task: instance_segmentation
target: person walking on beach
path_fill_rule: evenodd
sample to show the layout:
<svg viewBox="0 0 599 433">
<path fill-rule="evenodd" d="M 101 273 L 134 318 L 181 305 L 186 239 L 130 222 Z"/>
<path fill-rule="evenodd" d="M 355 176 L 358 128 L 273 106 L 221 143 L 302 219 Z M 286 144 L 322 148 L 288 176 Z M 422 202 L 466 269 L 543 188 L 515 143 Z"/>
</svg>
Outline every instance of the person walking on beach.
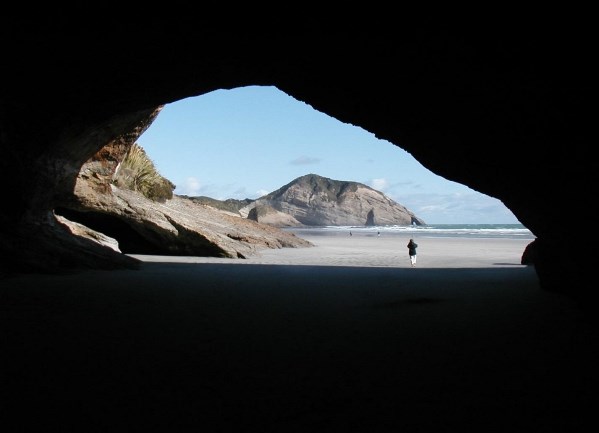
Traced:
<svg viewBox="0 0 599 433">
<path fill-rule="evenodd" d="M 410 239 L 408 244 L 407 245 L 408 250 L 411 263 L 412 268 L 416 265 L 417 255 L 417 249 L 418 245 L 412 240 L 414 239 Z"/>
</svg>

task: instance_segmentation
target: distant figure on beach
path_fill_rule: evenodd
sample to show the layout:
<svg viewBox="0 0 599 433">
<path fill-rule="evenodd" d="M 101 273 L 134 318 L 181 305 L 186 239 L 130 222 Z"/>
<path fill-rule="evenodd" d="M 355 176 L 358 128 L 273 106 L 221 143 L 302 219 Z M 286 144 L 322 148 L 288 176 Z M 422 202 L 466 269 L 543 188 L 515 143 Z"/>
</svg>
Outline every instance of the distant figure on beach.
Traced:
<svg viewBox="0 0 599 433">
<path fill-rule="evenodd" d="M 416 250 L 418 246 L 413 240 L 414 239 L 410 239 L 408 244 L 407 245 L 408 250 L 411 263 L 412 268 L 416 265 L 417 256 L 417 252 Z"/>
<path fill-rule="evenodd" d="M 352 232 L 350 230 L 349 234 L 351 238 L 352 235 Z"/>
<path fill-rule="evenodd" d="M 377 234 L 377 236 L 380 236 L 380 231 L 378 231 Z"/>
</svg>

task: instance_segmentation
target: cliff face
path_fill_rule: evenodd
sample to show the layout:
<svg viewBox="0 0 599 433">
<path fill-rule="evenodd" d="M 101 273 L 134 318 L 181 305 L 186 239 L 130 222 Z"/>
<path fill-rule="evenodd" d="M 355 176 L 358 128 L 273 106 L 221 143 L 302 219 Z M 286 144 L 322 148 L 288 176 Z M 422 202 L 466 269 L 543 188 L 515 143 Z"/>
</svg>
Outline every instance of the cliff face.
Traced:
<svg viewBox="0 0 599 433">
<path fill-rule="evenodd" d="M 116 240 L 119 250 L 124 253 L 141 254 L 205 256 L 236 258 L 244 258 L 258 253 L 261 249 L 291 247 L 307 247 L 312 245 L 307 241 L 273 227 L 250 220 L 244 219 L 176 195 L 162 203 L 152 201 L 135 192 L 117 188 L 113 186 L 110 194 L 99 196 L 89 201 L 85 210 L 76 212 L 62 208 L 57 211 L 67 219 L 78 222 Z"/>
<path fill-rule="evenodd" d="M 306 226 L 387 225 L 425 225 L 425 222 L 403 206 L 390 199 L 382 193 L 358 182 L 332 180 L 313 174 L 308 174 L 294 180 L 280 189 L 260 198 L 240 211 L 244 213 L 253 208 L 269 207 L 283 214 L 291 216 L 301 224 Z M 261 214 L 260 212 L 248 213 L 248 217 Z"/>
<path fill-rule="evenodd" d="M 238 258 L 244 258 L 266 248 L 298 247 L 311 246 L 309 242 L 270 226 L 251 221 L 190 199 L 174 195 L 169 199 L 159 202 L 147 198 L 138 192 L 118 187 L 114 180 L 127 152 L 135 143 L 137 139 L 152 123 L 160 111 L 160 106 L 130 132 L 111 141 L 84 163 L 77 177 L 73 194 L 67 197 L 56 212 L 60 226 L 66 226 L 73 235 L 87 240 L 93 247 L 110 255 L 114 255 L 108 248 L 116 252 L 138 254 L 208 256 Z"/>
</svg>

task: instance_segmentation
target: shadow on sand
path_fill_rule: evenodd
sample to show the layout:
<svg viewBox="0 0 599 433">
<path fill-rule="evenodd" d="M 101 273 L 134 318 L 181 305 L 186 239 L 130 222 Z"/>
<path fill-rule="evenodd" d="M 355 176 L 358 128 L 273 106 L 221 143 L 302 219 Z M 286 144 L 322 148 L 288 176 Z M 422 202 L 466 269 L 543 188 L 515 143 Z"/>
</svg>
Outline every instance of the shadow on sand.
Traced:
<svg viewBox="0 0 599 433">
<path fill-rule="evenodd" d="M 414 269 L 257 265 L 145 263 L 140 271 L 87 272 L 75 275 L 19 277 L 0 281 L 2 345 L 2 400 L 4 422 L 18 421 L 22 427 L 43 426 L 46 430 L 87 432 L 148 431 L 322 432 L 473 431 L 582 431 L 582 426 L 596 421 L 590 397 L 596 390 L 596 356 L 591 345 L 596 339 L 583 314 L 566 298 L 539 290 L 534 271 L 528 268 Z"/>
</svg>

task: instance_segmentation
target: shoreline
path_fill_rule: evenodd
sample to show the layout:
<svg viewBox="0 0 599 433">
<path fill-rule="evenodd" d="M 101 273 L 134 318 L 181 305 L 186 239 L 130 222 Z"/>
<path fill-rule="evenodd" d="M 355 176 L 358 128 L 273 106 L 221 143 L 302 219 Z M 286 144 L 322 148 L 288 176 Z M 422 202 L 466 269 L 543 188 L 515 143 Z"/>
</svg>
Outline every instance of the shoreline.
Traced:
<svg viewBox="0 0 599 433">
<path fill-rule="evenodd" d="M 404 235 L 357 235 L 319 234 L 302 234 L 302 238 L 311 242 L 314 247 L 264 249 L 245 259 L 185 256 L 169 256 L 129 255 L 145 262 L 184 263 L 218 263 L 240 265 L 256 264 L 336 266 L 377 267 L 411 267 L 407 249 L 408 237 Z M 521 264 L 521 258 L 526 246 L 533 240 L 525 239 L 434 237 L 414 237 L 418 245 L 417 268 L 474 268 L 527 267 Z"/>
</svg>

